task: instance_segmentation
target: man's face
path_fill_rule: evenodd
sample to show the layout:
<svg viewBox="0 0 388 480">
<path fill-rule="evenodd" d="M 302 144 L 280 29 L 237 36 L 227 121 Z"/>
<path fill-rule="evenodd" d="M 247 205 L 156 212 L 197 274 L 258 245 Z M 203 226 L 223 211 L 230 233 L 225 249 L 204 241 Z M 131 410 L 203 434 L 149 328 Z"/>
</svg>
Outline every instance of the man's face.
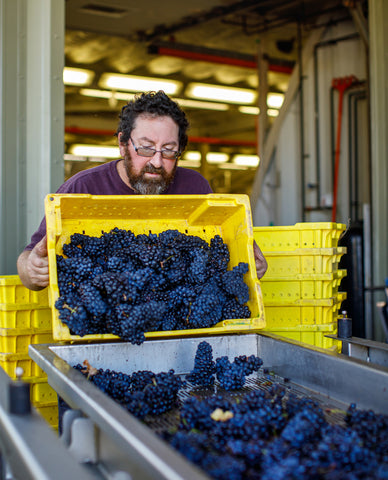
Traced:
<svg viewBox="0 0 388 480">
<path fill-rule="evenodd" d="M 168 150 L 179 151 L 179 129 L 177 124 L 168 116 L 160 116 L 154 117 L 147 115 L 141 115 L 136 119 L 135 126 L 131 134 L 131 138 L 127 144 L 120 143 L 120 133 L 119 136 L 119 143 L 120 153 L 124 161 L 125 168 L 130 185 L 134 190 L 141 194 L 159 194 L 165 192 L 172 181 L 176 170 L 177 160 L 163 158 L 160 152 L 155 153 L 152 157 L 145 157 L 140 155 L 136 152 L 135 148 L 145 147 L 157 150 Z"/>
</svg>

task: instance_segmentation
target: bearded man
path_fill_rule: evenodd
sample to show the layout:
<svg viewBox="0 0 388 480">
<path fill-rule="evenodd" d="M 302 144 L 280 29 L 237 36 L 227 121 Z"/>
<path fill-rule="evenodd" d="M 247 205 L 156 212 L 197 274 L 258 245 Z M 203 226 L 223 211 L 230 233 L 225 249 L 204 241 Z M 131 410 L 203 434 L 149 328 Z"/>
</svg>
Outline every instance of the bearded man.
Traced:
<svg viewBox="0 0 388 480">
<path fill-rule="evenodd" d="M 120 119 L 116 134 L 118 141 L 121 158 L 78 173 L 65 182 L 55 193 L 81 193 L 97 195 L 113 195 L 206 194 L 212 193 L 212 189 L 206 179 L 196 171 L 177 166 L 178 159 L 185 149 L 188 141 L 187 132 L 189 123 L 183 110 L 163 92 L 159 91 L 140 94 L 121 109 Z M 19 256 L 17 263 L 18 273 L 24 285 L 31 290 L 41 290 L 49 285 L 49 277 L 45 219 L 43 219 L 37 231 L 32 235 L 30 243 Z M 254 241 L 254 252 L 258 279 L 263 276 L 267 268 L 266 259 Z"/>
</svg>

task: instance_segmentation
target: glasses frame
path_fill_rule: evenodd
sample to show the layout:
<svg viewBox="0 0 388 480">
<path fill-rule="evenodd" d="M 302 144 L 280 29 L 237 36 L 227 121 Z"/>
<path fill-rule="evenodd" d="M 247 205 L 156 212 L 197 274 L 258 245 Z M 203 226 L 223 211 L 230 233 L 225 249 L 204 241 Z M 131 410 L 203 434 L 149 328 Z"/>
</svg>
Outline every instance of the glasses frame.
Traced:
<svg viewBox="0 0 388 480">
<path fill-rule="evenodd" d="M 149 147 L 136 147 L 131 137 L 130 138 L 131 142 L 136 154 L 142 157 L 148 158 L 152 158 L 157 153 L 161 153 L 162 158 L 168 160 L 172 160 L 176 161 L 179 157 L 181 152 L 179 151 L 170 150 L 166 149 L 162 150 L 157 150 L 153 148 Z M 147 152 L 152 153 L 151 155 L 139 153 L 139 149 Z M 165 156 L 166 152 L 168 152 L 168 155 L 175 154 L 172 156 Z"/>
</svg>

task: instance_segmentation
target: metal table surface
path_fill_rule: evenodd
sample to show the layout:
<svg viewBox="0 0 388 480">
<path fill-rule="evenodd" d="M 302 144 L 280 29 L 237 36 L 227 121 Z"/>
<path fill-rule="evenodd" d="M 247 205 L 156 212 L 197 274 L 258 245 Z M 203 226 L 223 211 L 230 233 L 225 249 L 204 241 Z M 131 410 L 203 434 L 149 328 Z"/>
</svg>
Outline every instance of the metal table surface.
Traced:
<svg viewBox="0 0 388 480">
<path fill-rule="evenodd" d="M 246 334 L 185 338 L 173 338 L 166 340 L 148 340 L 139 346 L 121 342 L 91 344 L 51 345 L 29 345 L 30 357 L 48 374 L 48 382 L 72 408 L 80 410 L 92 423 L 97 434 L 95 440 L 98 444 L 98 461 L 109 471 L 124 471 L 130 473 L 130 478 L 203 479 L 208 477 L 171 448 L 143 423 L 135 418 L 84 378 L 73 366 L 86 360 L 94 367 L 131 373 L 138 370 L 166 371 L 173 368 L 177 374 L 187 374 L 192 370 L 197 346 L 204 339 L 212 345 L 214 358 L 224 355 L 233 358 L 238 355 L 257 355 L 263 359 L 263 367 L 279 378 L 288 378 L 292 385 L 328 403 L 347 405 L 354 402 L 358 408 L 372 409 L 377 413 L 388 413 L 388 368 L 338 354 L 268 334 Z"/>
</svg>

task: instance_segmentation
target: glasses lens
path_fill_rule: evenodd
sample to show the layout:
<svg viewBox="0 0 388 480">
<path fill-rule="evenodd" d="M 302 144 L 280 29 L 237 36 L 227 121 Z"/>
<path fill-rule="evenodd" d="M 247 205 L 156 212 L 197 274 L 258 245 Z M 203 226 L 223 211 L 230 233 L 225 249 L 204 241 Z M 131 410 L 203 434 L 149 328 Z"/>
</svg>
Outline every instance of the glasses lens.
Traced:
<svg viewBox="0 0 388 480">
<path fill-rule="evenodd" d="M 142 147 L 138 147 L 137 150 L 136 149 L 138 155 L 147 157 L 151 157 L 155 154 L 155 150 L 150 148 Z"/>
<path fill-rule="evenodd" d="M 177 152 L 168 150 L 163 150 L 162 153 L 163 158 L 170 159 L 176 159 L 177 156 Z"/>
</svg>

